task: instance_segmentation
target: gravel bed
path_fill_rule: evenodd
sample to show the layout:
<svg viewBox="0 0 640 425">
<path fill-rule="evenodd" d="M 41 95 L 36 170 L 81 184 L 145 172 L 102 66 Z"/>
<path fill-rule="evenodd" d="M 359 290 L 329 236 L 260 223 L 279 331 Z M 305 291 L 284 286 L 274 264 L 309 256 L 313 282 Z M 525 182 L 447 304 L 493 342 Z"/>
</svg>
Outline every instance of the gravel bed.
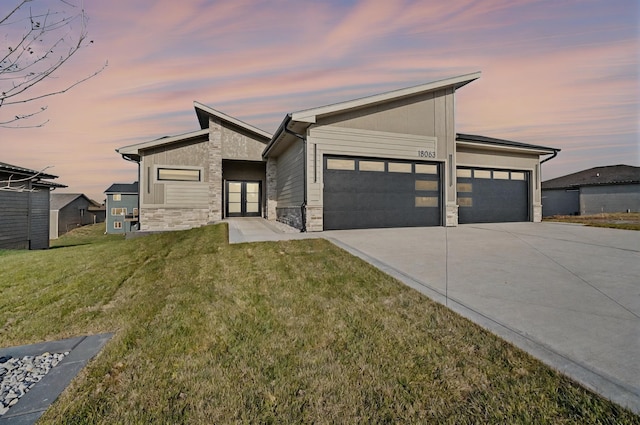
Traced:
<svg viewBox="0 0 640 425">
<path fill-rule="evenodd" d="M 20 398 L 66 356 L 70 352 L 58 353 L 52 353 L 46 352 L 41 355 L 35 356 L 26 356 L 21 358 L 5 357 L 0 357 L 0 417 L 6 413 L 10 407 L 16 404 Z"/>
</svg>

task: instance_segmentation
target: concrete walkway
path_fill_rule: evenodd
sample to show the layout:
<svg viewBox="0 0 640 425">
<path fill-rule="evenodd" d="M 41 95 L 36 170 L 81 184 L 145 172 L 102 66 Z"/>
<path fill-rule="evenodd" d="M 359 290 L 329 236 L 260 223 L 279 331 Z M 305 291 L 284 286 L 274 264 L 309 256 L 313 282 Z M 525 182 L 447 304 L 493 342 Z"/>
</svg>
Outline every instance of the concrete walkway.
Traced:
<svg viewBox="0 0 640 425">
<path fill-rule="evenodd" d="M 306 237 L 324 237 L 437 301 L 495 333 L 600 394 L 640 414 L 640 232 L 586 227 L 580 225 L 553 223 L 500 223 L 465 225 L 454 228 L 432 227 L 332 231 L 310 234 Z M 263 240 L 254 224 L 237 220 L 234 230 L 250 241 L 290 239 L 287 233 L 268 233 L 270 224 L 263 224 Z"/>
</svg>

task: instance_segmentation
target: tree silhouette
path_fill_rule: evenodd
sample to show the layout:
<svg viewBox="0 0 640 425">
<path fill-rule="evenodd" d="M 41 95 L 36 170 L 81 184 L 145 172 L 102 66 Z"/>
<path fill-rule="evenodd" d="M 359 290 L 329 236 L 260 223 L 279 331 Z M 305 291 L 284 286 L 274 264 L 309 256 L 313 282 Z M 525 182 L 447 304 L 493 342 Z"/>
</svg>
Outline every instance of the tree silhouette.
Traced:
<svg viewBox="0 0 640 425">
<path fill-rule="evenodd" d="M 6 6 L 11 0 L 2 0 L 0 15 L 0 36 L 4 35 L 4 39 L 0 39 L 0 127 L 18 128 L 43 126 L 47 121 L 40 122 L 30 125 L 25 121 L 42 113 L 48 108 L 39 101 L 45 98 L 63 93 L 104 71 L 107 63 L 94 72 L 70 83 L 56 85 L 54 80 L 62 67 L 80 50 L 92 44 L 93 40 L 88 40 L 87 25 L 88 20 L 83 6 L 73 3 L 69 0 L 57 0 L 46 2 L 38 0 L 22 0 L 14 2 L 14 6 Z"/>
</svg>

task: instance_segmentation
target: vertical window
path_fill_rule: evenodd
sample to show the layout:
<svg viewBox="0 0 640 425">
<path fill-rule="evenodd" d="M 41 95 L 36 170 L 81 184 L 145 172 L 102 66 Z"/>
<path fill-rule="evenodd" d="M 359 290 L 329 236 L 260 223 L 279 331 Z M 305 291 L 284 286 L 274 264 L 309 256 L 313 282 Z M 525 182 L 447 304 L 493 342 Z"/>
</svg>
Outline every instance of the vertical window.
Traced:
<svg viewBox="0 0 640 425">
<path fill-rule="evenodd" d="M 121 201 L 121 194 L 113 194 L 113 201 Z"/>
</svg>

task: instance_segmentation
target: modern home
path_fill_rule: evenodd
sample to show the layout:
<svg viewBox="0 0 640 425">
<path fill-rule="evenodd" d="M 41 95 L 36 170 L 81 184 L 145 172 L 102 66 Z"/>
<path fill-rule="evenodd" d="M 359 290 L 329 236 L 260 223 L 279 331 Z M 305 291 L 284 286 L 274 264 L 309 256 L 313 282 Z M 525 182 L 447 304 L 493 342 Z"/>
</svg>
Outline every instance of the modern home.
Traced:
<svg viewBox="0 0 640 425">
<path fill-rule="evenodd" d="M 140 230 L 164 230 L 189 228 L 236 216 L 258 216 L 280 221 L 303 231 L 364 228 L 426 226 L 455 226 L 461 223 L 517 221 L 541 221 L 540 163 L 556 156 L 560 149 L 456 132 L 454 102 L 456 91 L 480 77 L 479 72 L 287 114 L 273 135 L 197 102 L 195 108 L 201 130 L 116 149 L 125 159 L 138 162 L 141 187 Z"/>
<path fill-rule="evenodd" d="M 584 215 L 604 213 L 633 212 L 640 212 L 640 167 L 625 165 L 611 165 L 591 168 L 542 182 L 543 216 L 564 215 Z"/>
<path fill-rule="evenodd" d="M 72 229 L 90 224 L 101 223 L 105 221 L 105 207 L 83 194 L 61 193 L 50 193 L 50 239 L 55 239 Z"/>
<path fill-rule="evenodd" d="M 50 181 L 59 177 L 52 174 L 0 162 L 0 249 L 45 249 L 49 247 L 49 241 L 50 191 L 56 188 L 63 188 L 67 186 Z"/>
<path fill-rule="evenodd" d="M 132 183 L 114 183 L 104 192 L 106 195 L 106 202 L 105 206 L 106 210 L 105 228 L 105 232 L 111 234 L 126 233 L 138 230 L 138 223 L 139 209 L 138 182 Z"/>
</svg>

